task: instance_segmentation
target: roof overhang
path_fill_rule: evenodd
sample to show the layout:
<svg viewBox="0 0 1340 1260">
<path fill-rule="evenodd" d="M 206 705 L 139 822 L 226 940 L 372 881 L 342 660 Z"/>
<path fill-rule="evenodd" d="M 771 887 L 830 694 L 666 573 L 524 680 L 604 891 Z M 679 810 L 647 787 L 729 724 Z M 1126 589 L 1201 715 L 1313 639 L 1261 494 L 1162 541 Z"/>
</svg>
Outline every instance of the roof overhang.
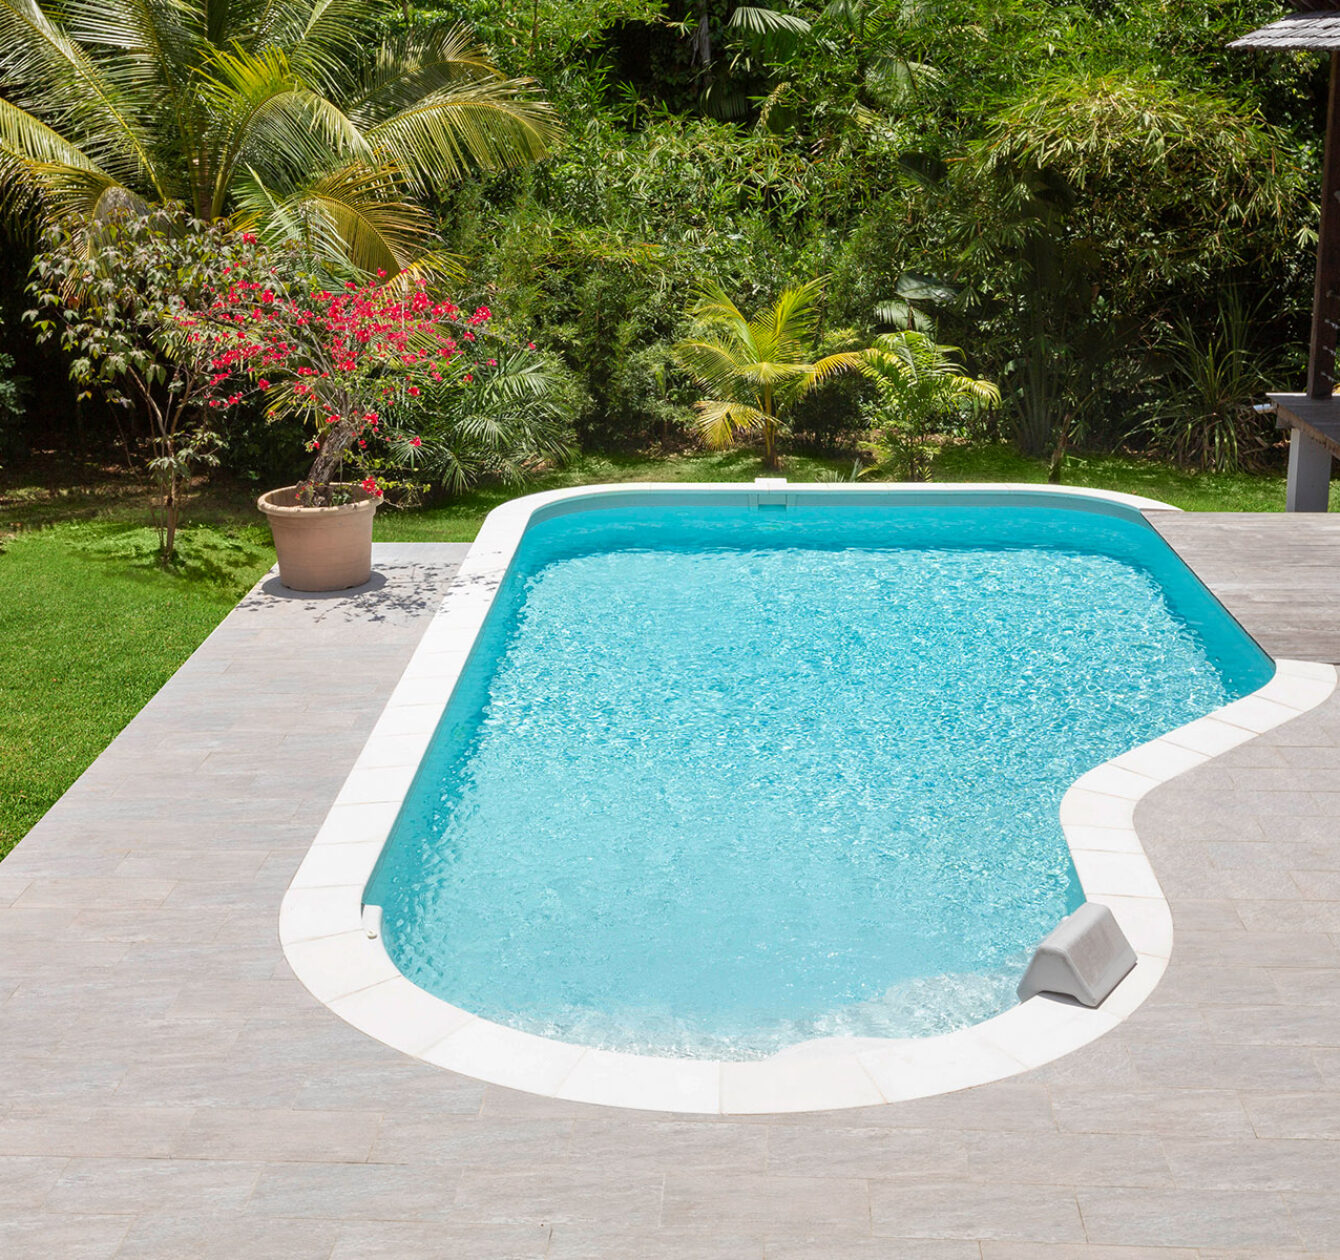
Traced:
<svg viewBox="0 0 1340 1260">
<path fill-rule="evenodd" d="M 1290 50 L 1340 51 L 1340 12 L 1330 11 L 1294 13 L 1231 42 L 1229 48 L 1260 48 Z"/>
</svg>

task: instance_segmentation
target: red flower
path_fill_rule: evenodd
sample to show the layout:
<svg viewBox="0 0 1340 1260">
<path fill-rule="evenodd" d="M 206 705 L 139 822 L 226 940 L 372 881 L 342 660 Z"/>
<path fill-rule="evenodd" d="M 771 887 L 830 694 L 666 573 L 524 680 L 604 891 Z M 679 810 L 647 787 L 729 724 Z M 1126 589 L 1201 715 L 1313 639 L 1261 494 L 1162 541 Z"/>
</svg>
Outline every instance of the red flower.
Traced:
<svg viewBox="0 0 1340 1260">
<path fill-rule="evenodd" d="M 410 396 L 418 396 L 421 392 L 418 386 L 410 386 L 407 391 Z"/>
<path fill-rule="evenodd" d="M 271 387 L 268 379 L 262 378 L 257 381 L 258 389 L 265 390 Z"/>
<path fill-rule="evenodd" d="M 409 444 L 413 447 L 419 447 L 422 445 L 421 440 L 418 436 L 413 436 L 410 440 Z"/>
</svg>

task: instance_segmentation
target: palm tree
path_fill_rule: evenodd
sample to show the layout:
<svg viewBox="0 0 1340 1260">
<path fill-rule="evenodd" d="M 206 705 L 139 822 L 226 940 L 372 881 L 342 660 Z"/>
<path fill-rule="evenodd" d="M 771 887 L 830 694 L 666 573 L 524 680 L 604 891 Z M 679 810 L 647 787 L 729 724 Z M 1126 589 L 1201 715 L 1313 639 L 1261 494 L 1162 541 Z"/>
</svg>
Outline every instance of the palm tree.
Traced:
<svg viewBox="0 0 1340 1260">
<path fill-rule="evenodd" d="M 777 437 L 786 412 L 806 393 L 838 373 L 859 369 L 863 360 L 860 352 L 838 352 L 812 362 L 823 277 L 784 291 L 770 308 L 749 320 L 717 284 L 705 287 L 690 310 L 697 335 L 674 346 L 675 359 L 712 395 L 696 404 L 699 431 L 709 446 L 719 450 L 731 446 L 741 434 L 762 434 L 765 464 L 770 469 L 778 468 Z"/>
<path fill-rule="evenodd" d="M 960 417 L 965 413 L 1000 404 L 1000 390 L 990 381 L 972 378 L 952 356 L 960 353 L 954 346 L 940 344 L 923 332 L 908 330 L 880 335 L 863 355 L 859 370 L 877 386 L 878 395 L 868 412 L 877 443 L 892 448 L 908 480 L 923 480 L 926 474 L 925 444 L 931 422 L 946 416 Z"/>
<path fill-rule="evenodd" d="M 424 255 L 433 225 L 421 201 L 473 167 L 502 168 L 540 158 L 558 134 L 552 113 L 526 80 L 508 80 L 484 57 L 465 28 L 413 30 L 379 40 L 377 19 L 399 8 L 392 0 L 0 0 L 0 214 L 13 220 L 72 226 L 175 201 L 206 223 L 229 214 L 236 225 L 273 237 L 302 237 L 320 252 L 393 275 Z"/>
</svg>

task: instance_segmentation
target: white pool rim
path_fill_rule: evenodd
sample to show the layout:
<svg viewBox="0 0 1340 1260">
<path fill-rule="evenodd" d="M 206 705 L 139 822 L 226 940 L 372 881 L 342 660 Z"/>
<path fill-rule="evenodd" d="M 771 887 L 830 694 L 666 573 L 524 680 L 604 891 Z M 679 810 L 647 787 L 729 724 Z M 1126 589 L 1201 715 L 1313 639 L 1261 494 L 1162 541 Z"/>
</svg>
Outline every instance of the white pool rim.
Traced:
<svg viewBox="0 0 1340 1260">
<path fill-rule="evenodd" d="M 411 659 L 283 899 L 279 922 L 281 946 L 297 978 L 317 1000 L 362 1032 L 416 1059 L 493 1084 L 572 1101 L 678 1113 L 761 1114 L 862 1107 L 940 1094 L 1009 1077 L 1050 1062 L 1106 1034 L 1132 1014 L 1151 994 L 1167 967 L 1173 944 L 1172 914 L 1134 827 L 1135 804 L 1154 788 L 1321 704 L 1337 687 L 1335 666 L 1278 659 L 1272 679 L 1252 694 L 1104 763 L 1075 780 L 1060 804 L 1060 820 L 1086 899 L 1109 907 L 1137 953 L 1137 966 L 1096 1010 L 1042 994 L 976 1025 L 949 1034 L 920 1038 L 832 1038 L 802 1042 L 763 1060 L 725 1061 L 635 1055 L 567 1043 L 511 1029 L 449 1004 L 415 985 L 395 967 L 376 932 L 379 915 L 364 911 L 365 888 L 440 718 L 526 528 L 534 521 L 570 511 L 654 502 L 792 505 L 824 498 L 857 497 L 864 502 L 1010 504 L 1065 499 L 1069 507 L 1143 521 L 1142 512 L 1178 510 L 1155 500 L 1115 492 L 1046 486 L 803 484 L 761 479 L 758 483 L 664 483 L 578 487 L 515 498 L 491 512 Z"/>
</svg>

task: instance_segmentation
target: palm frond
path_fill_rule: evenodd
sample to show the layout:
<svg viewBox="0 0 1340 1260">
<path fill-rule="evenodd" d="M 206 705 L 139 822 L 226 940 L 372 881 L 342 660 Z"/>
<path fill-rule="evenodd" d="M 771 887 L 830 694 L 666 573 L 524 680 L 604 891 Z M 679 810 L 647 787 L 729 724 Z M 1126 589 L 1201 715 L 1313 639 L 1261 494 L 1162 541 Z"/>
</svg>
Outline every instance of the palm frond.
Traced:
<svg viewBox="0 0 1340 1260">
<path fill-rule="evenodd" d="M 773 357 L 791 361 L 800 361 L 806 358 L 813 343 L 818 319 L 817 304 L 827 278 L 819 277 L 803 285 L 789 288 L 783 291 L 772 308 L 750 323 L 766 330 Z"/>
<path fill-rule="evenodd" d="M 845 351 L 825 356 L 809 367 L 802 385 L 802 392 L 807 392 L 835 376 L 852 371 L 859 371 L 863 360 L 862 352 Z"/>
<path fill-rule="evenodd" d="M 768 419 L 762 411 L 757 408 L 727 400 L 706 399 L 695 404 L 697 415 L 694 426 L 708 446 L 713 449 L 725 449 L 732 446 L 738 434 L 756 432 L 766 424 Z"/>
<path fill-rule="evenodd" d="M 310 82 L 329 89 L 348 84 L 352 77 L 351 70 L 361 59 L 374 28 L 372 19 L 379 4 L 374 0 L 305 0 L 306 13 L 301 29 L 290 34 L 290 57 L 297 71 Z"/>
<path fill-rule="evenodd" d="M 726 25 L 752 38 L 763 39 L 807 34 L 811 29 L 810 23 L 799 15 L 756 6 L 737 6 Z"/>
<path fill-rule="evenodd" d="M 715 393 L 726 392 L 741 373 L 742 363 L 734 348 L 719 341 L 700 339 L 689 339 L 677 343 L 673 351 L 675 360 L 706 389 Z"/>
<path fill-rule="evenodd" d="M 297 76 L 286 54 L 277 47 L 254 53 L 238 48 L 216 54 L 200 75 L 200 95 L 213 115 L 214 152 L 211 156 L 212 186 L 208 191 L 208 211 L 211 217 L 222 215 L 236 172 L 243 163 L 263 173 L 271 183 L 295 180 L 349 157 L 368 158 L 371 153 L 357 129 L 334 104 L 305 86 Z"/>
<path fill-rule="evenodd" d="M 0 211 L 21 218 L 36 212 L 44 223 L 91 217 L 105 204 L 109 189 L 119 189 L 125 198 L 133 195 L 117 180 L 88 159 L 86 155 L 52 128 L 0 97 Z"/>
<path fill-rule="evenodd" d="M 134 74 L 115 66 L 102 67 L 33 0 L 0 0 L 0 74 L 9 102 L 37 117 L 60 121 L 62 133 L 94 163 L 125 184 L 150 186 L 161 200 L 169 193 L 155 164 L 148 117 L 154 106 L 132 91 Z"/>
<path fill-rule="evenodd" d="M 391 168 L 350 165 L 315 179 L 310 184 L 276 200 L 277 209 L 261 219 L 257 226 L 273 234 L 287 231 L 290 224 L 299 224 L 301 236 L 315 253 L 331 259 L 346 259 L 369 274 L 382 271 L 391 277 L 421 259 L 432 236 L 433 220 L 422 208 L 401 199 L 396 174 Z"/>
<path fill-rule="evenodd" d="M 467 82 L 504 79 L 503 75 L 487 58 L 477 45 L 469 28 L 459 26 L 426 34 L 414 30 L 384 40 L 377 50 L 374 60 L 359 82 L 351 87 L 346 99 L 348 111 L 364 127 L 375 125 L 441 90 Z"/>
<path fill-rule="evenodd" d="M 472 169 L 503 169 L 539 159 L 547 153 L 559 134 L 551 108 L 534 97 L 528 85 L 519 80 L 479 79 L 443 88 L 365 130 L 366 141 L 404 173 L 416 189 L 432 191 L 461 178 Z"/>
</svg>

